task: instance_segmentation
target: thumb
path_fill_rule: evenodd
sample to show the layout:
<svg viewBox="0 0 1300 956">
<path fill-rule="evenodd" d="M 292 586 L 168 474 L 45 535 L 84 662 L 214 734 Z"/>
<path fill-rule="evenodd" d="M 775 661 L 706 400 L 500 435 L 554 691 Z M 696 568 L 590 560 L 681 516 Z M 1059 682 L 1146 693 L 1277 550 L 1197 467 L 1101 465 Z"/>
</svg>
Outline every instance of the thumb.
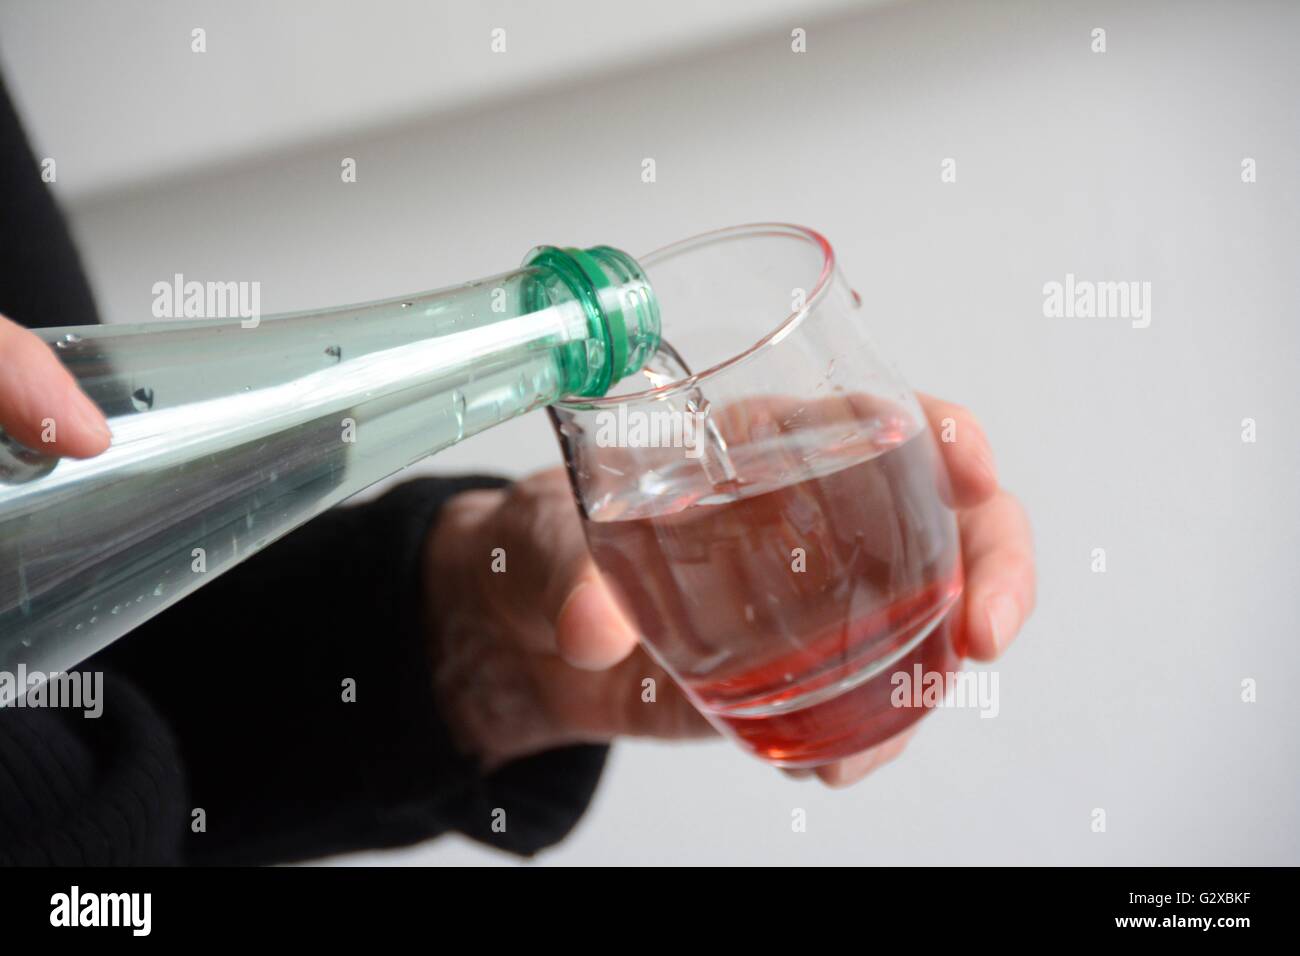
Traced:
<svg viewBox="0 0 1300 956">
<path fill-rule="evenodd" d="M 556 645 L 561 658 L 575 667 L 591 670 L 605 670 L 625 659 L 637 646 L 638 636 L 635 628 L 619 606 L 608 585 L 589 557 L 577 564 L 577 572 L 562 601 L 555 623 Z"/>
<path fill-rule="evenodd" d="M 609 584 L 592 559 L 569 483 L 562 470 L 550 470 L 532 476 L 515 485 L 505 510 L 514 527 L 522 531 L 525 565 L 536 571 L 531 577 L 541 592 L 533 592 L 553 636 L 555 653 L 572 666 L 588 670 L 606 670 L 626 658 L 638 645 L 638 631 L 622 610 Z"/>
</svg>

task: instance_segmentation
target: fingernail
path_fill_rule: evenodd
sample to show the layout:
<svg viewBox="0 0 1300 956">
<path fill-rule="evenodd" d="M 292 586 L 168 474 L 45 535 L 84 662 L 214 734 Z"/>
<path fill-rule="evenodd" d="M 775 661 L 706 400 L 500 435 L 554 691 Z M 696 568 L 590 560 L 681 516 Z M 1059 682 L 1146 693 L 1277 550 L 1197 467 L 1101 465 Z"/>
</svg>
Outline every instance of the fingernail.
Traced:
<svg viewBox="0 0 1300 956">
<path fill-rule="evenodd" d="M 879 755 L 879 746 L 817 769 L 818 776 L 825 785 L 834 788 L 846 787 L 858 782 L 873 770 Z"/>
<path fill-rule="evenodd" d="M 69 402 L 69 409 L 76 425 L 89 435 L 106 442 L 111 441 L 111 432 L 101 411 L 80 389 L 73 388 Z"/>
<path fill-rule="evenodd" d="M 561 606 L 556 618 L 557 627 L 560 626 L 575 603 L 591 586 L 591 582 L 587 580 L 581 580 L 573 588 L 566 597 Z"/>
<path fill-rule="evenodd" d="M 1019 627 L 1020 614 L 1017 602 L 1008 594 L 998 594 L 987 600 L 986 612 L 995 647 L 995 653 L 1001 654 Z"/>
<path fill-rule="evenodd" d="M 557 634 L 561 656 L 569 665 L 586 670 L 604 670 L 621 660 L 628 652 L 628 647 L 610 631 L 608 622 L 609 606 L 603 590 L 585 579 L 575 586 L 564 602 L 556 619 Z"/>
</svg>

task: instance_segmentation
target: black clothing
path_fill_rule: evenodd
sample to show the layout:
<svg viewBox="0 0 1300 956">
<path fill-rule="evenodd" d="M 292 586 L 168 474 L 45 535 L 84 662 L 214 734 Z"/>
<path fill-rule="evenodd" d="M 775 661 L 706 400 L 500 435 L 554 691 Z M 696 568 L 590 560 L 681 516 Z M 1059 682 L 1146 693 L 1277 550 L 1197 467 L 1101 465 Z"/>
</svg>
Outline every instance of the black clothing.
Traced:
<svg viewBox="0 0 1300 956">
<path fill-rule="evenodd" d="M 419 546 L 444 500 L 463 489 L 501 486 L 500 479 L 472 478 L 411 480 L 373 502 L 328 512 L 212 582 L 81 666 L 105 672 L 103 717 L 87 720 L 80 711 L 0 708 L 0 864 L 264 863 L 415 842 L 455 830 L 512 852 L 532 853 L 564 837 L 585 809 L 605 761 L 606 747 L 578 745 L 519 760 L 486 776 L 454 748 L 437 712 L 420 618 Z M 97 322 L 91 293 L 69 233 L 44 184 L 6 93 L 0 84 L 0 313 L 34 328 Z M 506 811 L 506 831 L 493 833 L 494 809 Z M 355 680 L 356 702 L 343 702 L 343 681 Z"/>
</svg>

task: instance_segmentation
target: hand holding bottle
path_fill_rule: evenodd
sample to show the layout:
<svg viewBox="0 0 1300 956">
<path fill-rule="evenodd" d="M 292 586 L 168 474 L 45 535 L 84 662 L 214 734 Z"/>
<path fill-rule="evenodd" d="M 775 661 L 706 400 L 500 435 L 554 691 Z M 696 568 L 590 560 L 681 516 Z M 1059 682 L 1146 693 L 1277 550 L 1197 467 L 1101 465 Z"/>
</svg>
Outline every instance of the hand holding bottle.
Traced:
<svg viewBox="0 0 1300 956">
<path fill-rule="evenodd" d="M 111 434 L 104 417 L 98 408 L 81 390 L 73 378 L 40 338 L 0 315 L 0 429 L 28 447 L 49 454 L 86 459 L 99 454 L 110 445 Z"/>
</svg>

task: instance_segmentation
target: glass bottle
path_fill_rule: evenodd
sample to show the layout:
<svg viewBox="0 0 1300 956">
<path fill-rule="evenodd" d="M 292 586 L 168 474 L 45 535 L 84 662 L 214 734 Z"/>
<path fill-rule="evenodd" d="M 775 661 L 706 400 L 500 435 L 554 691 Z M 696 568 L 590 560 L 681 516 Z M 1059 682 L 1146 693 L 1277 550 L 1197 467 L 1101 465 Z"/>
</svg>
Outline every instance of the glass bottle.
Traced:
<svg viewBox="0 0 1300 956">
<path fill-rule="evenodd" d="M 87 460 L 48 458 L 0 433 L 0 669 L 50 673 L 66 670 L 306 521 L 375 482 L 488 427 L 569 396 L 601 396 L 617 381 L 641 368 L 659 345 L 659 311 L 653 293 L 636 261 L 609 246 L 583 250 L 540 247 L 517 270 L 448 289 L 361 305 L 247 321 L 220 319 L 49 329 L 39 332 L 107 417 L 114 438 L 107 452 Z"/>
</svg>

